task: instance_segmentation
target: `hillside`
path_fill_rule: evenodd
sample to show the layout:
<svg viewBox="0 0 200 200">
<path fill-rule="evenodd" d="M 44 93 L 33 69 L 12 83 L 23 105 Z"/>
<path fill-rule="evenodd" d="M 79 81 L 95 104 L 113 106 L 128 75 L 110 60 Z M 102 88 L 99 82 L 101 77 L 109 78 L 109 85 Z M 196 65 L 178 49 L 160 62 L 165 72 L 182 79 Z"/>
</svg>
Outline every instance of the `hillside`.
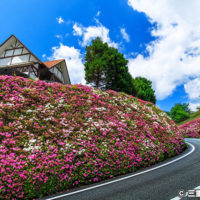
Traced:
<svg viewBox="0 0 200 200">
<path fill-rule="evenodd" d="M 195 119 L 200 118 L 200 111 L 198 111 L 190 114 L 190 118 L 188 118 L 188 119 L 177 124 L 177 125 L 181 125 L 186 123 Z"/>
<path fill-rule="evenodd" d="M 200 118 L 196 118 L 198 119 L 194 119 L 190 121 L 188 121 L 185 123 L 179 126 L 180 131 L 186 139 L 187 138 L 200 138 Z"/>
<path fill-rule="evenodd" d="M 142 167 L 146 167 L 159 162 L 167 158 L 181 153 L 186 147 L 186 145 L 183 138 L 174 122 L 163 112 L 151 103 L 143 101 L 123 93 L 119 93 L 112 91 L 105 92 L 82 85 L 76 85 L 72 86 L 55 83 L 46 83 L 42 81 L 34 81 L 20 77 L 4 76 L 0 76 L 0 138 L 1 142 L 0 149 L 0 199 L 31 199 L 36 198 L 66 190 L 74 187 L 99 181 L 130 172 L 132 172 Z"/>
</svg>

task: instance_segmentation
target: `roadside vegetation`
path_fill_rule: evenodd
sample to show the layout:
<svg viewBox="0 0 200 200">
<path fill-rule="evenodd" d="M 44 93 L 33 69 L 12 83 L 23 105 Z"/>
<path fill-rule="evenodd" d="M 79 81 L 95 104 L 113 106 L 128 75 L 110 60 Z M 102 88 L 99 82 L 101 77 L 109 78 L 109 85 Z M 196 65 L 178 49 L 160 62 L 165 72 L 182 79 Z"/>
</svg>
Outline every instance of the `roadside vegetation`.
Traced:
<svg viewBox="0 0 200 200">
<path fill-rule="evenodd" d="M 191 110 L 189 108 L 189 104 L 183 103 L 185 104 L 182 104 L 178 103 L 180 104 L 175 104 L 170 111 L 171 112 L 166 112 L 175 122 L 183 135 L 186 138 L 200 138 L 200 108 L 196 108 L 199 110 L 196 112 L 191 112 Z"/>
<path fill-rule="evenodd" d="M 179 131 L 175 123 L 163 112 L 152 103 L 141 100 L 127 94 L 110 90 L 104 91 L 81 85 L 64 85 L 56 83 L 48 83 L 41 81 L 35 81 L 21 77 L 5 76 L 0 76 L 0 199 L 33 199 L 67 190 L 82 185 L 98 182 L 119 175 L 135 171 L 140 168 L 149 166 L 181 153 L 186 147 L 183 136 Z"/>
<path fill-rule="evenodd" d="M 191 112 L 189 108 L 189 104 L 185 103 L 181 104 L 182 103 L 178 103 L 176 104 L 171 108 L 170 112 L 167 112 L 168 115 L 173 119 L 176 124 L 177 122 L 177 124 L 182 122 L 190 118 L 190 116 Z"/>
<path fill-rule="evenodd" d="M 191 113 L 190 112 L 189 118 L 188 118 L 185 120 L 177 124 L 177 125 L 181 125 L 186 123 L 190 121 L 194 121 L 192 120 L 200 118 L 200 112 L 198 109 L 198 111 Z"/>
<path fill-rule="evenodd" d="M 179 128 L 181 132 L 185 138 L 200 138 L 200 118 L 196 118 L 198 119 L 194 119 L 190 121 L 186 122 L 179 126 Z"/>
</svg>

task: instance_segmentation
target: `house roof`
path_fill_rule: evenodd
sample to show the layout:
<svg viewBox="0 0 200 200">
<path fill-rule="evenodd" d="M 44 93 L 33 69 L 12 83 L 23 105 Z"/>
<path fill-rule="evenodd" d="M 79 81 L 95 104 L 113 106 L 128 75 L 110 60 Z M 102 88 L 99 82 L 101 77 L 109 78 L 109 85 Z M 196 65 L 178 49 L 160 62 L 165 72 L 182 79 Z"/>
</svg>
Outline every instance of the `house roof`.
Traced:
<svg viewBox="0 0 200 200">
<path fill-rule="evenodd" d="M 63 59 L 58 59 L 60 60 L 47 61 L 42 63 L 46 66 L 46 67 L 51 68 L 57 64 L 62 62 L 63 61 L 65 60 Z"/>
<path fill-rule="evenodd" d="M 42 63 L 39 58 L 32 53 L 19 39 L 14 35 L 12 34 L 10 37 L 1 44 L 0 43 L 0 48 L 8 41 L 13 37 L 22 44 L 23 47 L 31 54 L 36 58 L 36 61 L 37 59 L 39 63 Z"/>
</svg>

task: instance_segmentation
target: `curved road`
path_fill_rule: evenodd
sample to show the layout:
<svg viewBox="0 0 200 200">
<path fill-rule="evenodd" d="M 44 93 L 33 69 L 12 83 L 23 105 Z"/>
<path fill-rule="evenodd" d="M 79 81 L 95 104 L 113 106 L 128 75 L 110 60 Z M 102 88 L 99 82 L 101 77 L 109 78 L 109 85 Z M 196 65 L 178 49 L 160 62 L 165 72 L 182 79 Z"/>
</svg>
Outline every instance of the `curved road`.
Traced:
<svg viewBox="0 0 200 200">
<path fill-rule="evenodd" d="M 111 179 L 111 180 L 88 186 L 86 186 L 64 193 L 57 195 L 53 195 L 42 199 L 48 200 L 52 200 L 56 199 L 61 200 L 173 200 L 179 200 L 178 193 L 181 189 L 187 191 L 196 188 L 200 189 L 200 139 L 186 139 L 186 142 L 189 142 L 189 147 L 182 154 L 158 164 L 151 167 L 139 170 L 137 172 Z M 200 198 L 181 198 L 184 199 L 200 199 Z"/>
</svg>

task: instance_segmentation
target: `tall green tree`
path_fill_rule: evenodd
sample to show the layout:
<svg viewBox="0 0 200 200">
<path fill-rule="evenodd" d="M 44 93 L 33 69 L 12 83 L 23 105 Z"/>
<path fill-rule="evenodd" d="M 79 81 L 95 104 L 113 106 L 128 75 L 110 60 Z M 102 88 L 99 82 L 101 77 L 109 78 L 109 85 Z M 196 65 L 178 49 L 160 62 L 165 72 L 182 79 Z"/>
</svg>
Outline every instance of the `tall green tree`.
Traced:
<svg viewBox="0 0 200 200">
<path fill-rule="evenodd" d="M 124 58 L 123 54 L 119 53 L 118 50 L 112 47 L 108 47 L 110 48 L 107 50 L 105 59 L 107 64 L 106 67 L 106 89 L 112 89 L 112 90 L 124 92 L 128 94 L 132 94 L 133 87 L 132 84 L 132 77 L 128 70 L 128 65 L 127 67 L 128 61 Z"/>
<path fill-rule="evenodd" d="M 91 45 L 86 47 L 85 66 L 85 78 L 86 82 L 91 84 L 94 87 L 103 89 L 104 87 L 105 89 L 105 74 L 106 70 L 105 53 L 108 49 L 108 45 L 107 43 L 103 43 L 99 37 L 94 40 L 93 40 Z"/>
<path fill-rule="evenodd" d="M 127 65 L 128 61 L 124 58 L 123 54 L 119 53 L 117 49 L 112 47 L 109 47 L 107 43 L 103 43 L 101 39 L 99 38 L 95 38 L 97 39 L 93 40 L 91 45 L 86 47 L 85 66 L 85 76 L 86 82 L 92 84 L 94 87 L 108 90 L 109 89 L 117 91 L 121 91 L 126 93 L 128 94 L 132 94 L 132 77 L 128 71 L 128 67 Z"/>
<path fill-rule="evenodd" d="M 156 103 L 156 99 L 155 92 L 152 88 L 152 82 L 149 80 L 143 77 L 137 77 L 133 79 L 132 78 L 133 88 L 133 96 L 135 96 L 143 100 L 151 102 L 155 104 Z"/>
<path fill-rule="evenodd" d="M 170 117 L 177 123 L 181 122 L 189 118 L 190 116 L 190 112 L 191 112 L 189 108 L 189 104 L 183 103 L 185 104 L 176 103 L 178 104 L 176 104 L 171 108 L 170 113 Z"/>
</svg>

